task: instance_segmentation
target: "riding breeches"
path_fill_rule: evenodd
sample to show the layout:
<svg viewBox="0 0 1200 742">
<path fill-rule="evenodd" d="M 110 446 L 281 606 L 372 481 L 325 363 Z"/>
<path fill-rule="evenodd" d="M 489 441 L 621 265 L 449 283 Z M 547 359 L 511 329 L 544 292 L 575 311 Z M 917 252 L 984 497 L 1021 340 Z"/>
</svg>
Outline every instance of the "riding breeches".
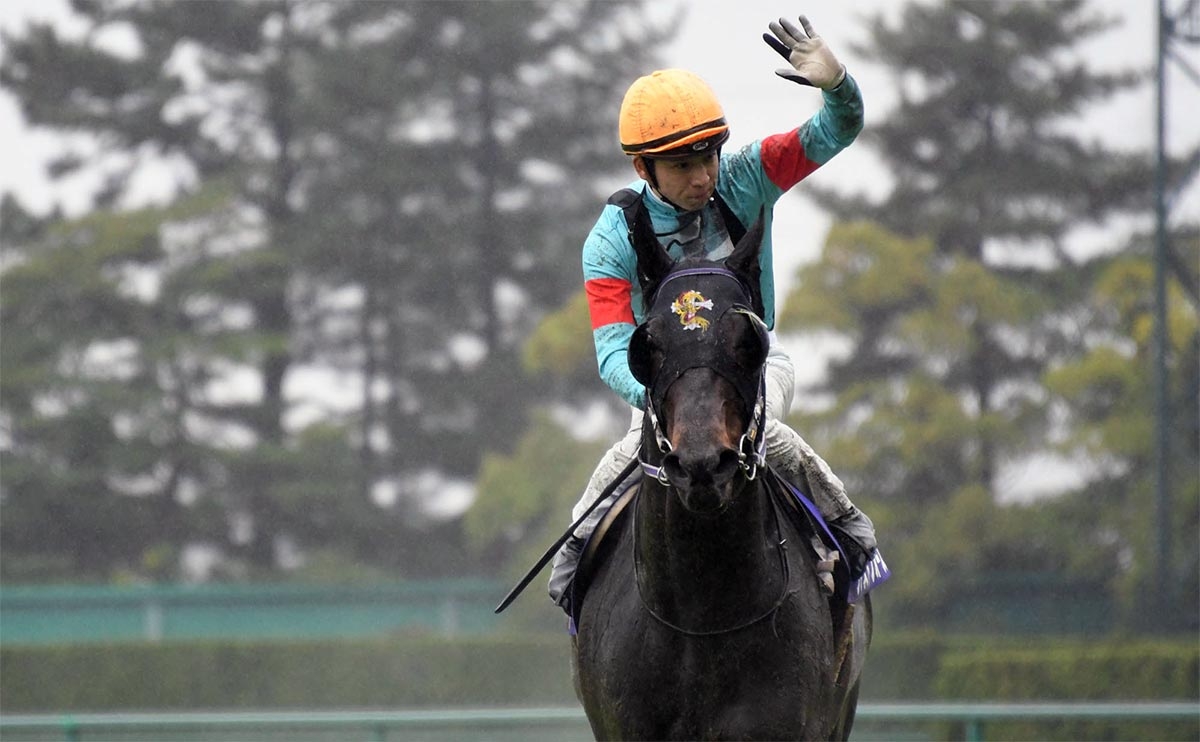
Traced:
<svg viewBox="0 0 1200 742">
<path fill-rule="evenodd" d="M 773 341 L 766 361 L 766 389 L 767 419 L 765 427 L 765 454 L 767 462 L 786 479 L 805 488 L 825 518 L 830 521 L 859 513 L 846 494 L 843 484 L 826 463 L 799 434 L 780 420 L 789 410 L 794 390 L 794 368 L 787 354 Z M 629 430 L 602 457 L 572 513 L 573 521 L 582 515 L 637 454 L 641 442 L 643 410 L 633 408 Z M 610 502 L 594 509 L 554 557 L 548 587 L 551 599 L 560 606 L 575 571 L 583 544 L 625 487 L 620 487 L 609 496 Z M 642 472 L 636 468 L 628 483 L 637 482 Z"/>
</svg>

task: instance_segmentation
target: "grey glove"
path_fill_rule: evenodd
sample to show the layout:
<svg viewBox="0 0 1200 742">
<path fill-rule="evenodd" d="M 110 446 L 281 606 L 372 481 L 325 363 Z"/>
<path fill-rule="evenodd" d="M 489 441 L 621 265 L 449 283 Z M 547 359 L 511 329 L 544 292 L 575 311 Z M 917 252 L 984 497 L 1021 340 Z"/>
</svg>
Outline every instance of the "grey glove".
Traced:
<svg viewBox="0 0 1200 742">
<path fill-rule="evenodd" d="M 791 64 L 791 68 L 776 69 L 776 75 L 803 85 L 813 86 L 825 90 L 832 89 L 841 83 L 845 76 L 845 69 L 826 45 L 823 39 L 815 34 L 812 26 L 805 15 L 800 15 L 799 20 L 803 30 L 787 19 L 781 17 L 778 22 L 770 22 L 769 27 L 774 36 L 764 33 L 763 39 Z"/>
</svg>

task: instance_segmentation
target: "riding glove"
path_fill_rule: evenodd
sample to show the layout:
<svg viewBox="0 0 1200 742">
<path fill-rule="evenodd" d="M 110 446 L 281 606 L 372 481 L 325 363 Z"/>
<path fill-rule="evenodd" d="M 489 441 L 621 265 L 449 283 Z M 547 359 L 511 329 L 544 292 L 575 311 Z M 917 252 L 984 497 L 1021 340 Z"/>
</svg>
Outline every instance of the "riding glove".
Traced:
<svg viewBox="0 0 1200 742">
<path fill-rule="evenodd" d="M 778 76 L 800 84 L 827 90 L 837 87 L 845 77 L 845 67 L 840 63 L 821 37 L 817 36 L 806 16 L 802 15 L 798 17 L 803 30 L 787 19 L 781 17 L 778 22 L 770 22 L 769 27 L 774 36 L 764 33 L 762 38 L 791 64 L 793 68 L 783 68 L 775 70 Z"/>
</svg>

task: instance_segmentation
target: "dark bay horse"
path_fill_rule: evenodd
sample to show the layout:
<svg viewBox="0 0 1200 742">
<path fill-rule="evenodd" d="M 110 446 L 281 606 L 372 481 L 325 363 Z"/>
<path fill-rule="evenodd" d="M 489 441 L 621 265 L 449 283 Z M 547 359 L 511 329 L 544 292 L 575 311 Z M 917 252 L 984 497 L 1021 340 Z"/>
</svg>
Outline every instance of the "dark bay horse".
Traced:
<svg viewBox="0 0 1200 742">
<path fill-rule="evenodd" d="M 634 234 L 644 297 L 651 297 L 646 319 L 630 343 L 630 367 L 649 392 L 641 455 L 646 475 L 634 499 L 599 547 L 601 555 L 577 592 L 577 633 L 573 640 L 576 689 L 597 739 L 846 739 L 854 718 L 859 679 L 871 633 L 869 596 L 850 607 L 824 594 L 815 572 L 809 539 L 773 492 L 761 455 L 764 424 L 763 372 L 769 340 L 761 316 L 758 261 L 763 228 L 761 216 L 724 262 L 672 261 L 652 236 Z"/>
</svg>

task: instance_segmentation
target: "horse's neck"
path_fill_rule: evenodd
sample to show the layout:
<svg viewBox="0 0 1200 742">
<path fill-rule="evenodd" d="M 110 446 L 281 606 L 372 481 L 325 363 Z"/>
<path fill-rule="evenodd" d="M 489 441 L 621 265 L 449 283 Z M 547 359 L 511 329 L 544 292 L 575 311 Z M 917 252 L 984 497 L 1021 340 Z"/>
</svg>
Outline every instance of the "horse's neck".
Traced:
<svg viewBox="0 0 1200 742">
<path fill-rule="evenodd" d="M 715 601 L 754 602 L 761 599 L 764 583 L 774 583 L 780 579 L 778 543 L 775 516 L 765 492 L 757 482 L 746 482 L 733 505 L 720 515 L 704 517 L 687 512 L 675 494 L 656 482 L 647 480 L 637 502 L 637 561 L 642 574 L 641 587 L 659 593 L 660 600 L 682 607 L 693 602 L 699 609 L 710 610 Z"/>
</svg>

